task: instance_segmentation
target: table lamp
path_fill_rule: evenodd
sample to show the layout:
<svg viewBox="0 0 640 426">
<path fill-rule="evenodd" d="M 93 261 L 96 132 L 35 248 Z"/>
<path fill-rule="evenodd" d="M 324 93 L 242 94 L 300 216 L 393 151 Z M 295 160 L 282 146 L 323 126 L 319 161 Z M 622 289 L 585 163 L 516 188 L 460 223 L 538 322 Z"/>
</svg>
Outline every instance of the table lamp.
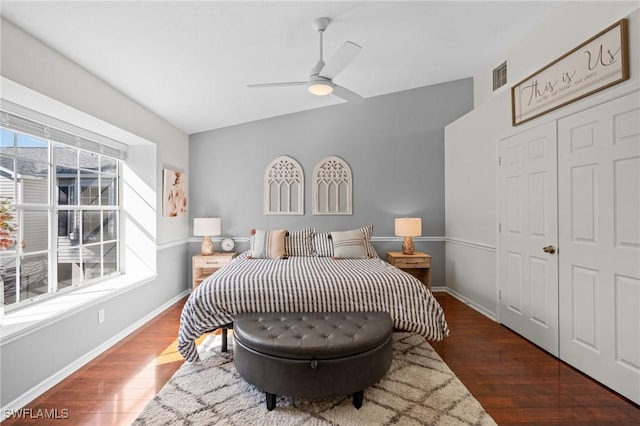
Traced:
<svg viewBox="0 0 640 426">
<path fill-rule="evenodd" d="M 210 236 L 216 236 L 221 234 L 221 218 L 194 218 L 194 236 L 204 236 L 201 245 L 201 254 L 207 256 L 214 254 L 214 247 Z"/>
<path fill-rule="evenodd" d="M 421 236 L 421 218 L 405 218 L 395 218 L 395 235 L 405 237 L 402 246 L 402 254 L 411 255 L 414 253 L 414 245 L 411 237 L 417 236 Z"/>
</svg>

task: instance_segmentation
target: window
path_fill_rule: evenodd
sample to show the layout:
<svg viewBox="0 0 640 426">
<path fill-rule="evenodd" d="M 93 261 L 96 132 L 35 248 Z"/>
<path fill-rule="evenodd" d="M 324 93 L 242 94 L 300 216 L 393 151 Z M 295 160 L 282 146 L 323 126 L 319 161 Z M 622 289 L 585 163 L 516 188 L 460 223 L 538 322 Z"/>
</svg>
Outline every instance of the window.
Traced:
<svg viewBox="0 0 640 426">
<path fill-rule="evenodd" d="M 2 203 L 2 227 L 8 231 L 3 234 L 3 244 L 0 253 L 0 273 L 3 283 L 3 306 L 15 306 L 24 301 L 43 295 L 52 294 L 69 287 L 92 282 L 120 271 L 119 246 L 119 219 L 120 215 L 119 176 L 120 161 L 104 154 L 87 150 L 46 138 L 32 136 L 8 127 L 1 127 L 0 166 L 0 199 Z"/>
</svg>

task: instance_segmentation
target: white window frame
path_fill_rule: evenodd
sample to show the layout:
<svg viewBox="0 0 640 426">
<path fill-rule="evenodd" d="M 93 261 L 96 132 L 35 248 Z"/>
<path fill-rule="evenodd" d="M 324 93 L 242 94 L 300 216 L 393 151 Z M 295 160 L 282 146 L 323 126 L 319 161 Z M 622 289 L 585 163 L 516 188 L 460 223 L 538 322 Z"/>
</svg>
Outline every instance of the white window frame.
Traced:
<svg viewBox="0 0 640 426">
<path fill-rule="evenodd" d="M 15 213 L 21 217 L 25 211 L 46 211 L 48 220 L 47 265 L 47 293 L 33 296 L 21 300 L 20 272 L 24 257 L 40 255 L 42 251 L 25 254 L 20 246 L 24 230 L 19 226 L 17 231 L 18 241 L 15 248 L 16 289 L 15 302 L 4 306 L 4 287 L 2 291 L 2 307 L 7 312 L 19 309 L 32 302 L 45 300 L 75 289 L 110 279 L 123 273 L 123 250 L 124 244 L 122 240 L 121 223 L 123 215 L 122 190 L 122 171 L 123 161 L 105 153 L 105 147 L 99 143 L 90 141 L 80 136 L 74 138 L 75 146 L 50 138 L 53 129 L 41 123 L 33 122 L 33 117 L 26 118 L 15 116 L 6 110 L 9 103 L 3 100 L 0 116 L 0 127 L 14 133 L 13 143 L 15 148 L 18 135 L 30 136 L 47 142 L 48 193 L 46 203 L 42 204 L 32 204 L 18 203 L 14 200 Z M 58 219 L 60 210 L 82 212 L 87 211 L 116 212 L 116 237 L 115 242 L 117 247 L 115 271 L 104 275 L 104 249 L 106 242 L 102 240 L 102 231 L 99 243 L 88 243 L 89 246 L 100 245 L 100 276 L 93 279 L 82 278 L 79 282 L 61 288 L 58 279 Z M 113 175 L 117 180 L 117 205 L 102 205 L 102 196 L 98 194 L 99 205 L 81 205 L 81 192 L 77 192 L 77 205 L 59 207 L 57 197 L 57 179 L 55 155 L 55 148 L 58 145 L 66 146 L 79 152 L 86 151 L 98 156 L 100 162 L 104 156 L 116 161 L 117 169 Z M 36 132 L 25 131 L 23 126 L 28 122 L 35 123 L 34 130 L 40 123 L 43 135 Z M 85 270 L 82 256 L 83 246 L 88 244 L 80 243 L 79 248 L 81 269 Z M 14 128 L 10 124 L 13 117 L 17 120 L 26 120 Z M 126 152 L 115 150 L 120 158 L 126 158 Z M 99 186 L 103 175 L 109 174 L 97 171 Z M 17 185 L 14 177 L 14 196 L 16 196 Z M 22 158 L 15 151 L 12 158 Z M 81 227 L 83 220 L 81 212 L 79 221 Z M 83 142 L 88 149 L 82 149 Z M 84 136 L 91 133 L 85 130 Z M 81 164 L 77 164 L 79 171 Z M 84 234 L 81 231 L 79 238 Z M 19 220 L 19 225 L 24 222 Z M 58 131 L 58 135 L 64 134 Z M 115 152 L 113 148 L 109 152 Z"/>
</svg>

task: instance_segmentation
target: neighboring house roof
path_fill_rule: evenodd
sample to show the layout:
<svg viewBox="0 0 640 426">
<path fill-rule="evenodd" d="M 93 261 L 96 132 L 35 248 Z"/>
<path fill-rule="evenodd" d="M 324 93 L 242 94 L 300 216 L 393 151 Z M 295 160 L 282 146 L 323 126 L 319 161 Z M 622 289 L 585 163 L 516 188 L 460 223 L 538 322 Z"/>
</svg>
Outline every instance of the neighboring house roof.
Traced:
<svg viewBox="0 0 640 426">
<path fill-rule="evenodd" d="M 20 162 L 18 169 L 19 174 L 23 176 L 33 176 L 35 177 L 46 176 L 48 172 L 48 161 L 49 159 L 48 148 L 28 147 L 8 148 L 4 147 L 0 149 L 0 166 L 6 173 L 10 173 L 14 170 L 13 161 L 14 155 Z M 73 176 L 76 174 L 77 156 L 77 152 L 73 149 L 57 149 L 56 154 L 57 175 Z M 85 153 L 82 151 L 80 161 L 82 165 L 82 170 L 95 171 L 99 171 L 99 158 L 96 154 Z M 112 162 L 102 168 L 104 169 L 112 167 Z"/>
</svg>

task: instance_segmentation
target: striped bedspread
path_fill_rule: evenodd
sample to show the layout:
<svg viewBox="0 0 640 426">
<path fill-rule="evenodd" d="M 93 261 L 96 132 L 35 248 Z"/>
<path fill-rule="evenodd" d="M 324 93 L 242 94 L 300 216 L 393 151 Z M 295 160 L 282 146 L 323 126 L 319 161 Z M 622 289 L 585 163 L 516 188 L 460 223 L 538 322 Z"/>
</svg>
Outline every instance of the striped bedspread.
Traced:
<svg viewBox="0 0 640 426">
<path fill-rule="evenodd" d="M 441 340 L 450 333 L 441 307 L 433 296 L 419 280 L 379 259 L 344 259 L 336 260 L 329 257 L 290 257 L 286 259 L 249 259 L 243 254 L 208 278 L 192 292 L 182 311 L 178 342 L 178 351 L 188 362 L 200 361 L 194 341 L 200 336 L 232 322 L 236 314 L 247 312 L 319 312 L 386 311 L 390 313 L 396 328 L 420 334 L 430 340 Z"/>
</svg>

